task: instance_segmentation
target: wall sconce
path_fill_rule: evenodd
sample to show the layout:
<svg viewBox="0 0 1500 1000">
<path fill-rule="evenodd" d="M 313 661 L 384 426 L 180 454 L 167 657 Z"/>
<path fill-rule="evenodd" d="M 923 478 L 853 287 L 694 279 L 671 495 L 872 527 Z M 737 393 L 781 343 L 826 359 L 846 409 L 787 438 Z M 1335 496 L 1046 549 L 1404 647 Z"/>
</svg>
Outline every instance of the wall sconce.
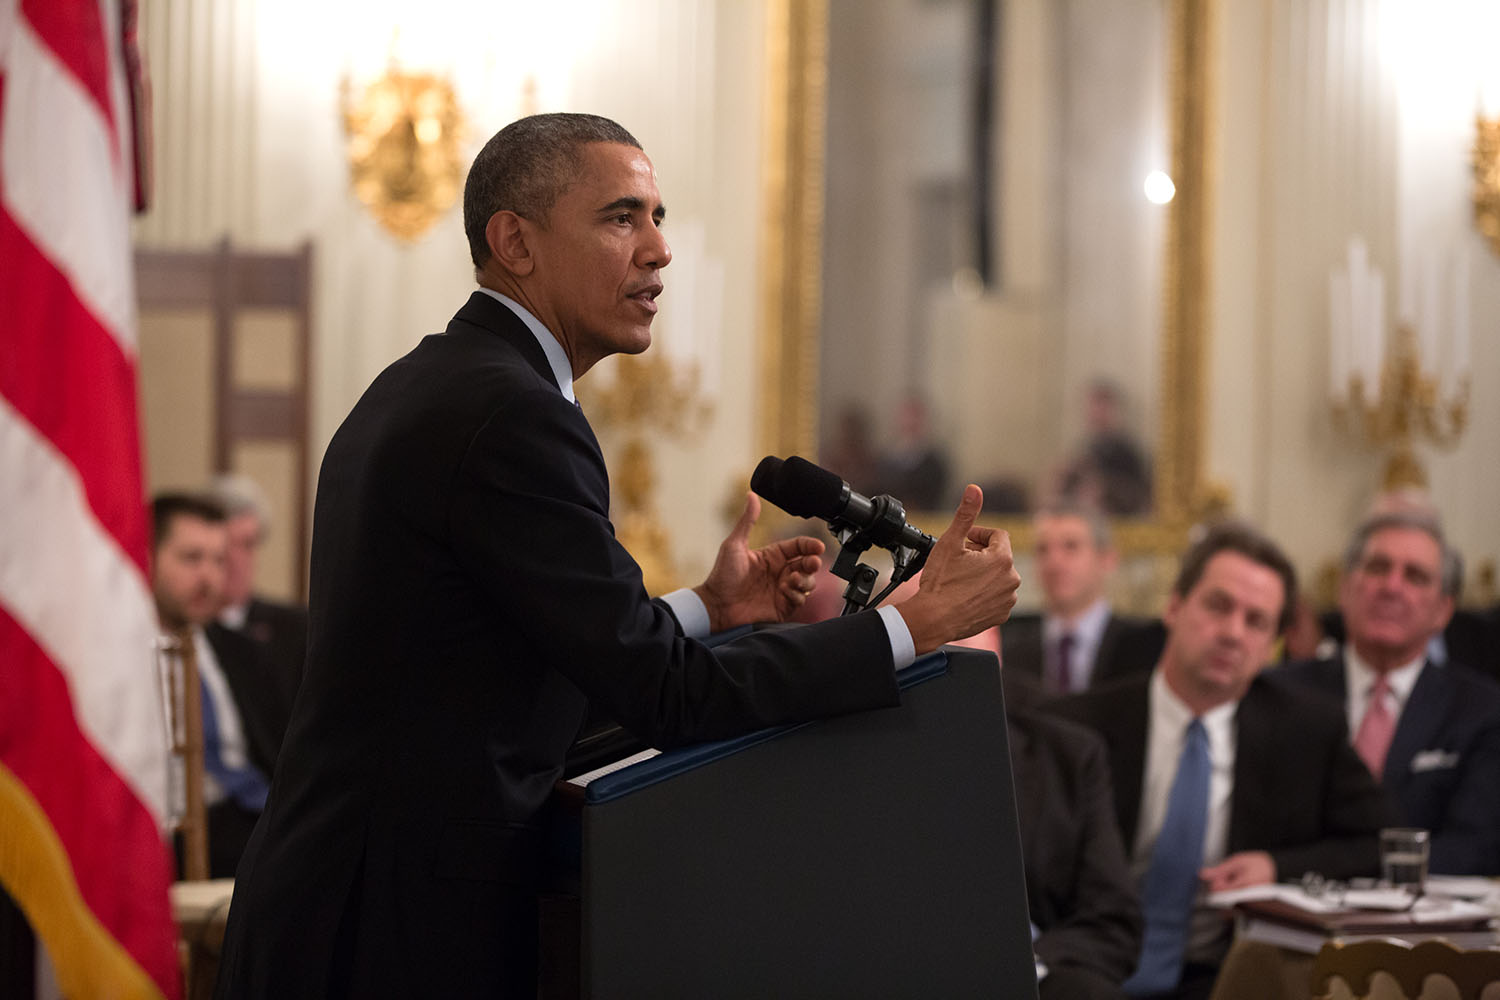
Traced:
<svg viewBox="0 0 1500 1000">
<path fill-rule="evenodd" d="M 385 229 L 406 242 L 414 242 L 456 203 L 462 188 L 465 167 L 459 149 L 467 129 L 452 83 L 433 74 L 404 72 L 393 65 L 381 77 L 368 85 L 357 100 L 351 99 L 347 76 L 340 87 L 353 190 Z"/>
<path fill-rule="evenodd" d="M 1381 488 L 1427 487 L 1427 474 L 1415 450 L 1419 442 L 1447 449 L 1455 446 L 1467 426 L 1470 373 L 1466 258 L 1460 257 L 1450 276 L 1451 299 L 1443 310 L 1441 276 L 1435 259 L 1428 259 L 1406 309 L 1420 314 L 1420 336 L 1412 322 L 1399 322 L 1392 338 L 1387 337 L 1385 318 L 1385 282 L 1380 270 L 1370 262 L 1365 244 L 1356 238 L 1350 242 L 1347 261 L 1330 279 L 1330 395 L 1335 426 L 1387 453 Z"/>
<path fill-rule="evenodd" d="M 1500 253 L 1500 115 L 1489 119 L 1479 112 L 1476 116 L 1476 134 L 1472 160 L 1474 179 L 1473 201 L 1477 228 L 1485 236 L 1496 253 Z"/>
</svg>

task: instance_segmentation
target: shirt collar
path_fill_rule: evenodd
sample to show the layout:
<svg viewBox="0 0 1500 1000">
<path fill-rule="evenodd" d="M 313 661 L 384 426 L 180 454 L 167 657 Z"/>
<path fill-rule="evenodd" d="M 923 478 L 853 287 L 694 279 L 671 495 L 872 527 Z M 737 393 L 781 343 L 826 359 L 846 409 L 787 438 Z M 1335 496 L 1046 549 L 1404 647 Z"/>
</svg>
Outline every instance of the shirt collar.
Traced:
<svg viewBox="0 0 1500 1000">
<path fill-rule="evenodd" d="M 570 402 L 576 402 L 571 366 L 560 342 L 532 313 L 519 303 L 498 291 L 482 286 L 478 289 L 512 310 L 532 334 L 545 354 L 559 388 L 565 398 Z"/>
<path fill-rule="evenodd" d="M 1053 645 L 1065 634 L 1073 634 L 1077 645 L 1091 647 L 1098 643 L 1110 617 L 1110 606 L 1107 599 L 1100 597 L 1076 618 L 1071 625 L 1065 625 L 1061 618 L 1053 615 L 1044 615 L 1043 629 L 1045 639 Z"/>
<path fill-rule="evenodd" d="M 1150 693 L 1153 715 L 1175 735 L 1179 742 L 1188 725 L 1195 716 L 1190 707 L 1178 697 L 1167 683 L 1159 666 L 1153 672 Z M 1233 700 L 1197 716 L 1203 724 L 1209 738 L 1213 760 L 1220 761 L 1226 759 L 1233 748 L 1233 721 L 1240 701 Z"/>
<path fill-rule="evenodd" d="M 1377 680 L 1377 672 L 1359 656 L 1352 643 L 1344 643 L 1344 658 L 1346 691 L 1352 696 L 1364 700 Z M 1409 696 L 1425 663 L 1425 655 L 1420 655 L 1411 661 L 1386 673 L 1387 682 L 1398 706 L 1403 705 Z"/>
</svg>

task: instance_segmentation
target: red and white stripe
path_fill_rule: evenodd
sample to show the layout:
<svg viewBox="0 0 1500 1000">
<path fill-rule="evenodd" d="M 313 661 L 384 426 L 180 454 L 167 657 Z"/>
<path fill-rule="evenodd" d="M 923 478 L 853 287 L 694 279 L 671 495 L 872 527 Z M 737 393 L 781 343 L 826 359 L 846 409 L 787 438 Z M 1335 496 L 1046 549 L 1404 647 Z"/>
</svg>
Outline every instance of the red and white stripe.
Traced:
<svg viewBox="0 0 1500 1000">
<path fill-rule="evenodd" d="M 129 222 L 132 193 L 131 121 L 123 66 L 119 0 L 0 0 L 0 548 L 0 876 L 45 945 L 64 995 L 175 998 L 180 988 L 168 895 L 172 864 L 160 833 L 168 783 L 165 727 L 153 663 L 154 613 L 147 577 L 147 521 L 143 494 L 136 391 L 137 353 Z"/>
</svg>

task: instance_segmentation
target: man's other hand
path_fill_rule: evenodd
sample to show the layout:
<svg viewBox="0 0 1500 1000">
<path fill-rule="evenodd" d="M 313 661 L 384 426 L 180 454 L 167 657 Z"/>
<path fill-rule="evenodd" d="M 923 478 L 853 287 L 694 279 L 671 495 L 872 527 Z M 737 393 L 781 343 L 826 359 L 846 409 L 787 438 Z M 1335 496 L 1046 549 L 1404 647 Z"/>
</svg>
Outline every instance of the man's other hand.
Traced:
<svg viewBox="0 0 1500 1000">
<path fill-rule="evenodd" d="M 820 540 L 804 536 L 778 542 L 751 551 L 748 546 L 748 534 L 760 515 L 761 501 L 757 495 L 749 492 L 741 518 L 719 548 L 715 563 L 706 580 L 694 589 L 708 610 L 711 630 L 717 632 L 743 624 L 770 621 L 785 621 L 805 602 L 814 585 L 824 546 Z"/>
</svg>

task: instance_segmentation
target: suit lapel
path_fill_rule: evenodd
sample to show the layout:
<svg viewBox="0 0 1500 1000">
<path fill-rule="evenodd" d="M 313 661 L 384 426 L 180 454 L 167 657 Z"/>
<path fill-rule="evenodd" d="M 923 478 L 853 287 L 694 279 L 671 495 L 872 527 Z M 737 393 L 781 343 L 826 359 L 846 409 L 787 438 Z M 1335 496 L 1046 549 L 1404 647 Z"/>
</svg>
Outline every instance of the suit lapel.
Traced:
<svg viewBox="0 0 1500 1000">
<path fill-rule="evenodd" d="M 1122 687 L 1112 713 L 1111 734 L 1112 766 L 1119 768 L 1114 773 L 1117 814 L 1128 855 L 1134 856 L 1150 722 L 1150 674 L 1136 682 Z"/>
<path fill-rule="evenodd" d="M 1114 679 L 1109 670 L 1109 666 L 1114 660 L 1115 647 L 1119 643 L 1123 625 L 1117 616 L 1110 614 L 1096 650 L 1091 668 L 1089 688 L 1093 688 Z"/>
<path fill-rule="evenodd" d="M 1226 853 L 1233 853 L 1263 840 L 1256 825 L 1255 810 L 1240 807 L 1246 802 L 1265 801 L 1259 790 L 1275 787 L 1277 777 L 1273 748 L 1278 745 L 1273 729 L 1276 721 L 1268 715 L 1262 700 L 1262 686 L 1258 680 L 1253 682 L 1235 712 L 1236 748 Z"/>
<path fill-rule="evenodd" d="M 1441 668 L 1428 660 L 1424 665 L 1401 712 L 1387 755 L 1383 778 L 1386 787 L 1393 790 L 1401 784 L 1409 773 L 1409 763 L 1421 749 L 1437 745 L 1443 720 L 1447 716 L 1452 693 Z"/>
<path fill-rule="evenodd" d="M 509 344 L 541 375 L 555 387 L 558 381 L 544 352 L 529 328 L 509 307 L 482 291 L 476 291 L 454 317 L 449 327 L 450 333 L 457 323 L 475 327 L 499 336 Z"/>
</svg>

